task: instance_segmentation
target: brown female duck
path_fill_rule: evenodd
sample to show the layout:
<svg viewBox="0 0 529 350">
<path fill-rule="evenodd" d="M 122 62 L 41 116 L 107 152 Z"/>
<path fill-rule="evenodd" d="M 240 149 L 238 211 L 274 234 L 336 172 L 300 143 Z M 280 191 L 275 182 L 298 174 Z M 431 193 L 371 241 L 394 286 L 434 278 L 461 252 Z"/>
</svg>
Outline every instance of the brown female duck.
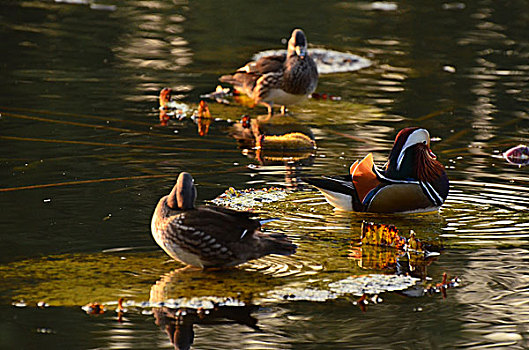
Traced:
<svg viewBox="0 0 529 350">
<path fill-rule="evenodd" d="M 310 95 L 316 88 L 318 80 L 318 73 L 316 64 L 307 52 L 307 39 L 302 29 L 294 29 L 289 41 L 286 55 L 265 56 L 256 61 L 249 62 L 245 66 L 238 69 L 235 74 L 222 76 L 219 80 L 234 85 L 237 89 L 251 98 L 257 103 L 265 105 L 268 109 L 268 114 L 273 115 L 273 104 L 281 105 L 281 113 L 285 115 L 285 106 L 299 103 Z"/>
<path fill-rule="evenodd" d="M 155 210 L 151 224 L 151 228 L 154 239 L 163 250 L 173 258 L 186 264 L 202 268 L 213 267 L 231 267 L 270 254 L 289 255 L 295 253 L 296 247 L 285 235 L 279 233 L 265 234 L 260 231 L 260 221 L 249 217 L 251 213 L 238 211 L 223 207 L 213 206 L 202 206 L 195 209 L 196 190 L 192 176 L 186 172 L 182 172 L 178 177 L 176 184 L 170 194 L 161 198 Z"/>
</svg>

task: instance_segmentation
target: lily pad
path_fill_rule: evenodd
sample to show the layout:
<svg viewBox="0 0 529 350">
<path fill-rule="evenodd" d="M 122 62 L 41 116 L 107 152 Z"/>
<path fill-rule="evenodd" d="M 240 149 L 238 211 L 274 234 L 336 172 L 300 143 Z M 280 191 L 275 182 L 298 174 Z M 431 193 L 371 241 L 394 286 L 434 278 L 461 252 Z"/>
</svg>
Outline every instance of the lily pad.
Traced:
<svg viewBox="0 0 529 350">
<path fill-rule="evenodd" d="M 413 286 L 421 280 L 410 276 L 400 275 L 371 274 L 364 276 L 352 276 L 329 284 L 330 291 L 340 294 L 351 294 L 360 296 L 364 294 L 379 294 L 384 292 L 401 291 Z"/>
<path fill-rule="evenodd" d="M 285 200 L 289 194 L 285 189 L 274 187 L 258 189 L 251 189 L 237 190 L 231 187 L 219 196 L 211 201 L 213 204 L 232 208 L 238 210 L 249 210 L 259 208 L 265 206 L 270 203 Z"/>
</svg>

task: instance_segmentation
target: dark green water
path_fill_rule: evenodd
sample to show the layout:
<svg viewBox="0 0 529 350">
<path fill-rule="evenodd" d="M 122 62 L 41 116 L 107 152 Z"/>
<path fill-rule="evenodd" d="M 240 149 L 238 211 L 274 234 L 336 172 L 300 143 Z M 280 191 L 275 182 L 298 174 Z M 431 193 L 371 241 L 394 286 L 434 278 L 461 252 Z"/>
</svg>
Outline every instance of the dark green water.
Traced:
<svg viewBox="0 0 529 350">
<path fill-rule="evenodd" d="M 0 149 L 0 188 L 136 176 L 151 177 L 0 192 L 0 348 L 133 349 L 172 348 L 173 329 L 147 309 L 131 308 L 118 323 L 112 304 L 104 315 L 88 316 L 79 307 L 92 301 L 115 302 L 120 296 L 141 304 L 165 285 L 169 297 L 243 296 L 258 305 L 235 320 L 194 325 L 194 349 L 267 348 L 271 349 L 476 348 L 529 348 L 529 202 L 528 169 L 509 166 L 499 155 L 510 147 L 529 142 L 529 6 L 526 1 L 398 2 L 396 10 L 374 10 L 370 2 L 308 1 L 125 1 L 84 4 L 5 0 L 0 3 Z M 285 232 L 300 246 L 297 254 L 288 258 L 268 257 L 221 274 L 175 270 L 183 266 L 170 260 L 150 237 L 150 218 L 158 199 L 169 191 L 178 172 L 189 171 L 197 180 L 199 201 L 212 199 L 231 186 L 238 188 L 292 185 L 301 174 L 344 173 L 353 161 L 372 151 L 377 162 L 384 163 L 398 129 L 414 125 L 426 127 L 435 138 L 431 146 L 446 167 L 452 183 L 449 198 L 437 216 L 368 216 L 370 220 L 395 224 L 404 232 L 413 227 L 419 238 L 443 243 L 442 255 L 427 267 L 426 275 L 436 283 L 444 272 L 462 279 L 461 286 L 442 295 L 409 298 L 393 293 L 380 294 L 384 302 L 369 305 L 365 312 L 351 303 L 358 298 L 351 296 L 323 302 L 260 301 L 251 297 L 275 288 L 317 286 L 348 276 L 379 272 L 363 269 L 349 255 L 350 243 L 359 239 L 362 215 L 334 212 L 318 192 L 305 192 L 287 206 L 265 208 L 265 216 L 281 216 L 266 229 Z M 291 109 L 292 117 L 310 128 L 316 137 L 317 153 L 302 165 L 262 163 L 243 154 L 227 134 L 228 120 L 237 120 L 244 112 L 256 116 L 266 109 L 209 103 L 213 116 L 222 120 L 211 123 L 208 135 L 201 138 L 190 119 L 167 127 L 158 126 L 158 91 L 170 86 L 182 101 L 195 108 L 200 95 L 214 90 L 219 76 L 233 71 L 260 50 L 285 47 L 282 42 L 296 26 L 304 29 L 311 46 L 350 52 L 372 60 L 372 66 L 355 72 L 321 75 L 317 92 L 341 96 L 341 101 L 310 100 Z M 37 301 L 47 301 L 52 307 L 42 309 L 35 307 Z M 26 308 L 11 305 L 24 299 Z M 249 326 L 252 316 L 259 330 Z"/>
</svg>

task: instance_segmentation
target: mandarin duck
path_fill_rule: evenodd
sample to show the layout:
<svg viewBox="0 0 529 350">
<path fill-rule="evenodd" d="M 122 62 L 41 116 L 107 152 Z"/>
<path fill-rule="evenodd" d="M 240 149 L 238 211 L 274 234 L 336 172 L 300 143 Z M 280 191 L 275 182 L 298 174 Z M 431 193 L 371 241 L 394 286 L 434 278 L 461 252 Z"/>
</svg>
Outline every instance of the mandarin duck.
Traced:
<svg viewBox="0 0 529 350">
<path fill-rule="evenodd" d="M 351 166 L 349 174 L 341 177 L 330 177 L 326 176 L 305 178 L 303 180 L 319 189 L 324 195 L 327 201 L 337 209 L 349 211 L 387 213 L 406 212 L 428 212 L 438 210 L 447 197 L 449 189 L 449 181 L 443 165 L 437 160 L 435 155 L 430 148 L 430 137 L 427 130 L 415 127 L 402 129 L 398 134 L 383 170 L 378 169 L 374 163 L 372 153 L 368 154 L 363 160 L 354 162 Z"/>
<path fill-rule="evenodd" d="M 195 208 L 196 190 L 192 176 L 188 172 L 183 172 L 178 176 L 176 184 L 169 194 L 161 198 L 154 212 L 151 224 L 152 235 L 159 246 L 171 257 L 186 264 L 201 268 L 216 267 L 231 267 L 270 254 L 289 255 L 295 253 L 296 247 L 283 233 L 264 234 L 260 230 L 261 224 L 259 220 L 250 218 L 251 213 L 229 209 L 224 207 L 209 205 Z"/>
<path fill-rule="evenodd" d="M 273 104 L 281 104 L 281 114 L 285 115 L 285 106 L 299 103 L 315 91 L 318 80 L 318 71 L 315 62 L 308 54 L 306 37 L 302 29 L 294 29 L 289 41 L 286 55 L 265 56 L 256 61 L 252 61 L 237 70 L 235 74 L 222 76 L 219 80 L 234 85 L 234 87 L 254 100 L 255 103 L 267 106 L 269 116 L 273 114 Z"/>
</svg>

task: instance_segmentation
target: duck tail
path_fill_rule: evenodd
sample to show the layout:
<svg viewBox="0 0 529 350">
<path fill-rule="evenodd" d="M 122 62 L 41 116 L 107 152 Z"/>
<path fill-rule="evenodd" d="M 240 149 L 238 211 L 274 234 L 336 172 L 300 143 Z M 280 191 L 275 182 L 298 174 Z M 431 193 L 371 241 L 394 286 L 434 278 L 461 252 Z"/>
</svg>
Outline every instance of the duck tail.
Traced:
<svg viewBox="0 0 529 350">
<path fill-rule="evenodd" d="M 285 234 L 279 233 L 272 233 L 270 234 L 263 235 L 265 245 L 267 249 L 267 254 L 290 255 L 296 253 L 297 245 L 292 242 Z"/>
<path fill-rule="evenodd" d="M 303 177 L 301 180 L 315 187 L 323 193 L 330 204 L 339 209 L 344 210 L 365 211 L 364 204 L 360 201 L 355 186 L 348 175 L 340 177 L 331 177 L 327 176 L 315 177 Z"/>
<path fill-rule="evenodd" d="M 231 84 L 241 92 L 251 97 L 257 81 L 259 79 L 260 75 L 250 73 L 238 72 L 234 73 L 236 74 L 228 75 L 224 75 L 219 78 L 220 82 Z"/>
<path fill-rule="evenodd" d="M 224 75 L 219 78 L 219 80 L 220 82 L 232 84 L 233 85 L 238 84 L 238 82 L 235 78 L 234 75 Z"/>
</svg>

